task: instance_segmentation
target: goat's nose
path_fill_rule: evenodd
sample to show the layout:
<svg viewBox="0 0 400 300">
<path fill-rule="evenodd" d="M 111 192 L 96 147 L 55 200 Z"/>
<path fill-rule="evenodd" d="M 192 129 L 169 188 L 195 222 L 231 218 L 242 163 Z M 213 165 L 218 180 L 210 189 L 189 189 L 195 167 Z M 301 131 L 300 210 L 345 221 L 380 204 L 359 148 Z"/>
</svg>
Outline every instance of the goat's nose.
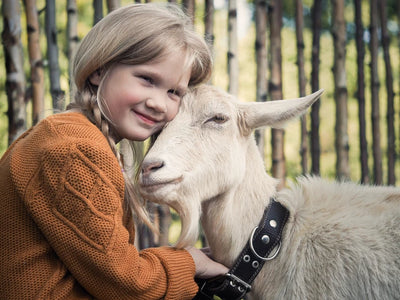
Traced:
<svg viewBox="0 0 400 300">
<path fill-rule="evenodd" d="M 152 160 L 148 161 L 144 161 L 141 168 L 141 171 L 143 175 L 147 175 L 152 172 L 154 172 L 160 169 L 164 166 L 164 161 L 160 160 Z"/>
</svg>

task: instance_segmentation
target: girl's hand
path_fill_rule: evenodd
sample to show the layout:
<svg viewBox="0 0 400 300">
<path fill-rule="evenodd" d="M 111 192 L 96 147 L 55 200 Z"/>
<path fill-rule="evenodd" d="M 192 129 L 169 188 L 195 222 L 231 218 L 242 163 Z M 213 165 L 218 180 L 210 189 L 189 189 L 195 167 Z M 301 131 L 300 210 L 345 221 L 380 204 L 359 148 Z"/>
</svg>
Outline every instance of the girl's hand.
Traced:
<svg viewBox="0 0 400 300">
<path fill-rule="evenodd" d="M 211 259 L 205 254 L 200 250 L 194 247 L 188 247 L 184 249 L 186 249 L 192 256 L 195 263 L 196 268 L 196 272 L 195 277 L 199 278 L 206 279 L 226 274 L 230 270 L 222 264 L 216 262 Z"/>
</svg>

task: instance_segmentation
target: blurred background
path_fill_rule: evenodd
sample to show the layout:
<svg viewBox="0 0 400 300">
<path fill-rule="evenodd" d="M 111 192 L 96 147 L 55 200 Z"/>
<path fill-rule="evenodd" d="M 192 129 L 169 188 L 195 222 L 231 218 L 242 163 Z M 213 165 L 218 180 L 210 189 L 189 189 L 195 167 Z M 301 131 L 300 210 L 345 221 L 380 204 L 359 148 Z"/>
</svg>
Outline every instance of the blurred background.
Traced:
<svg viewBox="0 0 400 300">
<path fill-rule="evenodd" d="M 396 0 L 263 0 L 248 1 L 244 0 L 184 0 L 176 2 L 192 17 L 196 30 L 208 39 L 214 55 L 215 65 L 211 83 L 228 91 L 244 101 L 266 101 L 303 96 L 321 88 L 325 89 L 323 96 L 302 119 L 291 123 L 283 130 L 259 130 L 255 135 L 268 172 L 282 180 L 282 186 L 299 175 L 311 173 L 334 179 L 347 180 L 371 184 L 400 185 L 400 141 L 400 2 Z M 125 0 L 1 0 L 2 20 L 0 24 L 3 45 L 0 60 L 0 156 L 4 153 L 11 142 L 27 129 L 46 116 L 64 109 L 69 102 L 73 87 L 70 83 L 70 63 L 80 41 L 95 23 L 110 11 L 133 2 Z"/>
</svg>

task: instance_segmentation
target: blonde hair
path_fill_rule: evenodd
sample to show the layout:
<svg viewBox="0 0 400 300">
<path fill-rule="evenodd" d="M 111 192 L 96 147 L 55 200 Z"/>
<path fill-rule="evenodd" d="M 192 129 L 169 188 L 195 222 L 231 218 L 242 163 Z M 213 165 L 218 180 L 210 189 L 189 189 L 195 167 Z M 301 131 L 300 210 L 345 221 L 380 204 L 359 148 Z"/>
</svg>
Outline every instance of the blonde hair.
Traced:
<svg viewBox="0 0 400 300">
<path fill-rule="evenodd" d="M 133 4 L 116 9 L 106 16 L 91 29 L 81 42 L 73 63 L 73 73 L 76 89 L 73 101 L 67 108 L 78 108 L 100 129 L 107 139 L 123 170 L 124 165 L 114 140 L 111 138 L 110 123 L 103 111 L 101 94 L 102 82 L 97 87 L 90 82 L 89 77 L 95 72 L 101 72 L 103 81 L 112 67 L 118 63 L 134 65 L 146 63 L 160 58 L 174 51 L 181 51 L 187 55 L 184 61 L 184 66 L 191 70 L 189 86 L 197 85 L 208 80 L 212 71 L 212 60 L 209 48 L 205 40 L 193 30 L 192 21 L 182 11 L 178 6 L 167 3 L 149 3 L 145 4 Z M 153 229 L 150 219 L 145 208 L 145 204 L 136 193 L 132 179 L 128 176 L 127 172 L 123 172 L 125 183 L 125 201 L 127 205 L 127 213 L 134 212 L 139 220 L 144 222 Z M 141 154 L 134 151 L 136 157 L 135 162 L 136 167 L 141 163 L 137 160 Z"/>
</svg>

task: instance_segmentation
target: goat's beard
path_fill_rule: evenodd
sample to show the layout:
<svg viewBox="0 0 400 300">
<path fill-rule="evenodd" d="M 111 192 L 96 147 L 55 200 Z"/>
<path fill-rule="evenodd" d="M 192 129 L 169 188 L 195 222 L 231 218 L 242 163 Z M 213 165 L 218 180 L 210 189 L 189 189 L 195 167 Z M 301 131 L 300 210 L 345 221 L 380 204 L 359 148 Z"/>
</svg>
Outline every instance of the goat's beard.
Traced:
<svg viewBox="0 0 400 300">
<path fill-rule="evenodd" d="M 181 219 L 181 230 L 180 235 L 177 241 L 174 246 L 177 248 L 184 248 L 189 246 L 193 246 L 196 242 L 198 238 L 199 230 L 199 224 L 201 212 L 201 206 L 200 201 L 194 201 L 194 199 L 191 199 L 192 201 L 185 199 L 185 202 L 177 201 L 167 203 L 177 212 Z"/>
</svg>

